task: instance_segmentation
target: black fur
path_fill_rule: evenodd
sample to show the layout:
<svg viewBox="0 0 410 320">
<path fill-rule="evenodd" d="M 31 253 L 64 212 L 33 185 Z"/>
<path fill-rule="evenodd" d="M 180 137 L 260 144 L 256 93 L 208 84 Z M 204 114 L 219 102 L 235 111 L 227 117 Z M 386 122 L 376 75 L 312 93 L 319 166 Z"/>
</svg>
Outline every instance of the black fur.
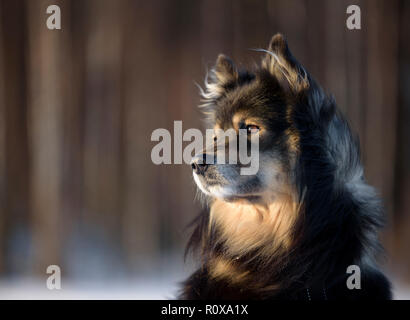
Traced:
<svg viewBox="0 0 410 320">
<path fill-rule="evenodd" d="M 264 99 L 258 112 L 264 116 L 275 137 L 261 143 L 261 152 L 275 145 L 285 163 L 290 162 L 291 155 L 286 142 L 286 130 L 290 128 L 298 134 L 299 139 L 295 165 L 289 168 L 302 206 L 296 223 L 292 229 L 292 236 L 295 240 L 291 249 L 276 251 L 262 261 L 255 250 L 251 250 L 244 256 L 230 258 L 216 228 L 209 229 L 209 213 L 205 210 L 194 222 L 195 227 L 187 249 L 201 253 L 201 267 L 183 283 L 179 298 L 184 299 L 256 299 L 321 300 L 391 299 L 390 281 L 375 267 L 373 260 L 380 248 L 377 238 L 377 231 L 383 224 L 381 204 L 372 189 L 365 184 L 361 169 L 358 140 L 352 134 L 347 122 L 337 108 L 334 100 L 323 93 L 323 91 L 307 73 L 310 88 L 296 92 L 286 90 L 281 81 L 262 68 L 253 72 L 239 72 L 236 80 L 224 84 L 224 94 L 212 98 L 207 104 L 214 107 L 220 105 L 214 117 L 230 117 L 234 111 L 231 106 L 222 106 L 226 92 L 232 92 L 259 79 L 259 85 L 255 89 Z M 234 265 L 250 272 L 251 278 L 239 284 L 227 280 L 210 278 L 208 262 L 211 256 L 228 256 Z M 361 289 L 348 289 L 346 285 L 347 276 L 346 270 L 349 265 L 358 265 L 361 270 Z M 304 70 L 285 47 L 289 64 L 299 72 Z M 292 106 L 291 119 L 285 120 L 288 106 Z M 236 105 L 236 109 L 249 107 L 245 103 Z M 267 116 L 275 109 L 275 116 Z M 238 102 L 242 98 L 238 90 Z M 345 182 L 353 181 L 351 185 Z"/>
</svg>

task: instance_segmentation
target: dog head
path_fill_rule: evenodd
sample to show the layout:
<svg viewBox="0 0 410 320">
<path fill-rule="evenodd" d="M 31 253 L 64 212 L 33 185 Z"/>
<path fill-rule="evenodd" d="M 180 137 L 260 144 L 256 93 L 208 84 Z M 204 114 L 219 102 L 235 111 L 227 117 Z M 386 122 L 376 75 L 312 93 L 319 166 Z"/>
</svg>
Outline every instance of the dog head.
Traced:
<svg viewBox="0 0 410 320">
<path fill-rule="evenodd" d="M 303 67 L 294 59 L 288 48 L 286 41 L 282 35 L 277 34 L 272 39 L 267 50 L 261 50 L 265 55 L 260 66 L 255 71 L 240 71 L 229 58 L 222 54 L 218 56 L 215 67 L 211 70 L 210 79 L 205 82 L 206 90 L 202 92 L 205 111 L 209 116 L 214 132 L 213 140 L 209 142 L 202 152 L 198 153 L 192 160 L 193 175 L 198 186 L 207 196 L 228 201 L 244 200 L 257 201 L 281 191 L 288 186 L 293 161 L 298 152 L 299 136 L 293 122 L 293 108 L 304 96 L 309 87 L 309 78 Z M 243 174 L 243 169 L 247 167 L 240 158 L 241 152 L 248 154 L 251 150 L 251 161 L 257 161 L 257 170 L 251 174 Z M 232 149 L 236 149 L 236 161 L 226 161 L 231 155 Z M 256 143 L 258 147 L 257 156 L 252 155 L 252 148 Z M 225 163 L 218 163 L 217 158 L 224 154 Z M 241 137 L 245 142 L 241 150 Z"/>
</svg>

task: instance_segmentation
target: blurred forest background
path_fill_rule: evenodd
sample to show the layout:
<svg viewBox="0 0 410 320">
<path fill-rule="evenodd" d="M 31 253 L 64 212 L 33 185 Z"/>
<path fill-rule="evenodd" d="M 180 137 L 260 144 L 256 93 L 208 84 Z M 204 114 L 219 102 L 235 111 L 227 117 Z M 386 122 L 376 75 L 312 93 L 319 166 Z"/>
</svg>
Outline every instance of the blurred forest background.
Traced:
<svg viewBox="0 0 410 320">
<path fill-rule="evenodd" d="M 402 283 L 410 280 L 410 149 L 408 137 L 410 132 L 410 1 L 400 0 L 381 1 L 269 0 L 152 1 L 112 0 L 0 0 L 0 279 L 10 281 L 24 277 L 44 277 L 47 265 L 58 264 L 66 278 L 91 277 L 97 279 L 140 276 L 156 270 L 166 275 L 173 260 L 182 267 L 184 246 L 189 235 L 183 228 L 202 209 L 194 200 L 196 191 L 188 165 L 154 165 L 151 160 L 151 132 L 158 128 L 167 128 L 172 134 L 174 120 L 183 120 L 183 129 L 202 128 L 201 115 L 197 108 L 199 97 L 194 81 L 200 83 L 220 51 L 231 56 L 238 65 L 249 66 L 262 57 L 249 48 L 265 48 L 274 32 L 284 33 L 294 54 L 328 92 L 332 93 L 360 136 L 367 179 L 380 191 L 386 205 L 388 224 L 382 238 L 387 251 L 386 268 Z M 351 3 L 361 6 L 362 30 L 346 29 L 346 9 Z M 46 26 L 46 8 L 54 3 L 61 7 L 62 29 L 50 31 Z"/>
</svg>

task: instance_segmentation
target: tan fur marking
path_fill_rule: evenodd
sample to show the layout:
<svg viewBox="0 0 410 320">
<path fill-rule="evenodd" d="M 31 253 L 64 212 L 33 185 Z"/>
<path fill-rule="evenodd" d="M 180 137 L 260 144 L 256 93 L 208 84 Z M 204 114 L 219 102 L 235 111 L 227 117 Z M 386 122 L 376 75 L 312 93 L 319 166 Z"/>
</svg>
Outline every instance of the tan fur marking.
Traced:
<svg viewBox="0 0 410 320">
<path fill-rule="evenodd" d="M 292 246 L 291 230 L 296 220 L 299 210 L 299 206 L 295 201 L 291 193 L 287 194 L 277 194 L 263 204 L 251 204 L 247 202 L 226 202 L 218 199 L 214 201 L 211 207 L 211 216 L 210 223 L 218 227 L 221 232 L 230 253 L 236 255 L 241 255 L 255 249 L 259 249 L 259 254 L 264 255 L 270 255 L 278 250 L 285 250 Z"/>
<path fill-rule="evenodd" d="M 263 129 L 263 124 L 260 118 L 254 117 L 248 117 L 246 113 L 244 112 L 236 112 L 232 118 L 232 120 L 233 128 L 238 131 L 240 129 L 239 126 L 240 122 L 243 121 L 245 122 L 245 125 L 257 125 L 260 129 L 261 132 Z"/>
<path fill-rule="evenodd" d="M 222 278 L 228 279 L 234 283 L 239 283 L 247 280 L 250 271 L 242 271 L 236 266 L 233 265 L 235 264 L 222 257 L 212 258 L 209 265 L 210 276 L 217 279 Z"/>
<path fill-rule="evenodd" d="M 232 120 L 233 126 L 235 130 L 239 130 L 239 124 L 241 121 L 245 116 L 246 115 L 242 112 L 237 112 L 232 118 Z"/>
<path fill-rule="evenodd" d="M 285 133 L 287 135 L 288 139 L 287 141 L 289 149 L 291 152 L 296 153 L 299 151 L 299 146 L 300 138 L 298 133 L 295 128 L 294 130 L 293 123 L 292 114 L 293 110 L 292 106 L 287 106 L 286 115 L 286 119 L 288 123 L 291 127 L 286 130 Z"/>
<path fill-rule="evenodd" d="M 294 153 L 297 153 L 299 150 L 299 146 L 300 138 L 298 134 L 295 130 L 291 129 L 287 129 L 285 133 L 286 134 L 288 138 L 287 143 L 290 151 Z"/>
</svg>

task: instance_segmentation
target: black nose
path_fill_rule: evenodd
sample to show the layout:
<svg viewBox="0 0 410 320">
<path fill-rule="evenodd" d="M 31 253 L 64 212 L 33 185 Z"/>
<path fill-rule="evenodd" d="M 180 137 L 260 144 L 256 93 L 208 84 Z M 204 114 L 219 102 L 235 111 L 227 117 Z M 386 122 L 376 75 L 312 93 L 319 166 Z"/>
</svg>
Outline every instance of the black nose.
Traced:
<svg viewBox="0 0 410 320">
<path fill-rule="evenodd" d="M 204 173 L 208 167 L 208 164 L 204 163 L 206 162 L 206 155 L 204 154 L 201 156 L 196 156 L 192 159 L 191 164 L 193 171 L 197 174 L 204 174 Z"/>
</svg>

